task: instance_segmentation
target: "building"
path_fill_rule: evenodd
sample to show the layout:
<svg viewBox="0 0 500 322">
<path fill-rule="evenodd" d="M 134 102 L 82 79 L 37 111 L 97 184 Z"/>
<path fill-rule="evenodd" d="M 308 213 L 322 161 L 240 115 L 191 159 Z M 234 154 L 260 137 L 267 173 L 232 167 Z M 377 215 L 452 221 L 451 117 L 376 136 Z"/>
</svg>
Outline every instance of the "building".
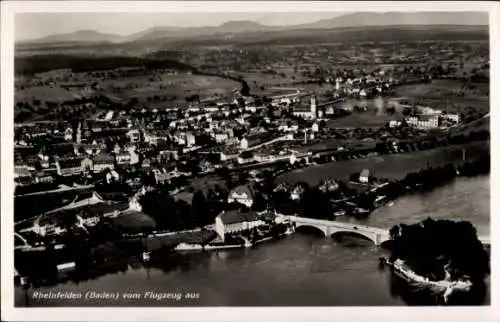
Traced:
<svg viewBox="0 0 500 322">
<path fill-rule="evenodd" d="M 153 173 L 156 184 L 162 184 L 169 181 L 172 177 L 172 175 L 171 174 L 167 172 L 157 171 L 153 171 Z"/>
<path fill-rule="evenodd" d="M 152 130 L 154 131 L 149 131 L 144 133 L 144 142 L 148 143 L 152 145 L 157 145 L 161 142 L 163 142 L 168 141 L 169 137 L 169 132 L 164 130 Z"/>
<path fill-rule="evenodd" d="M 325 193 L 328 192 L 330 192 L 338 190 L 339 186 L 337 182 L 333 179 L 328 179 L 320 183 L 319 190 Z"/>
<path fill-rule="evenodd" d="M 460 115 L 456 114 L 444 114 L 440 116 L 445 120 L 449 120 L 457 124 L 460 122 Z"/>
<path fill-rule="evenodd" d="M 62 233 L 65 231 L 61 227 L 62 218 L 70 213 L 77 213 L 79 223 L 75 224 L 80 226 L 85 225 L 91 226 L 95 224 L 99 221 L 99 217 L 115 216 L 130 207 L 130 204 L 104 200 L 100 195 L 95 192 L 90 197 L 79 199 L 78 198 L 69 204 L 59 208 L 50 211 L 43 214 L 36 219 L 33 224 L 32 231 L 42 236 Z"/>
<path fill-rule="evenodd" d="M 80 154 L 79 151 L 81 147 L 85 153 L 88 155 L 96 155 L 100 153 L 105 147 L 103 144 L 99 144 L 95 141 L 91 143 L 93 144 L 75 145 L 75 154 Z"/>
<path fill-rule="evenodd" d="M 140 133 L 141 134 L 139 130 L 135 129 L 130 129 L 126 134 L 130 141 L 130 143 L 135 143 L 140 142 L 141 137 Z"/>
<path fill-rule="evenodd" d="M 30 177 L 31 175 L 28 165 L 19 163 L 16 163 L 14 167 L 14 178 Z"/>
<path fill-rule="evenodd" d="M 216 217 L 215 222 L 215 230 L 222 241 L 223 241 L 226 234 L 236 233 L 246 231 L 264 224 L 264 221 L 260 220 L 256 212 L 251 211 L 249 212 L 241 212 L 237 210 L 223 212 Z"/>
<path fill-rule="evenodd" d="M 87 157 L 83 158 L 81 162 L 82 172 L 84 173 L 88 173 L 92 171 L 93 171 L 93 163 L 92 159 L 91 159 Z"/>
<path fill-rule="evenodd" d="M 305 191 L 305 189 L 303 185 L 299 184 L 297 184 L 291 192 L 290 194 L 290 198 L 293 200 L 300 200 L 301 198 L 301 197 Z"/>
<path fill-rule="evenodd" d="M 106 174 L 106 182 L 109 183 L 113 182 L 117 182 L 120 178 L 119 174 L 114 170 L 112 170 Z"/>
<path fill-rule="evenodd" d="M 82 165 L 82 158 L 72 157 L 68 158 L 66 158 L 57 160 L 55 164 L 56 164 L 56 168 L 58 176 L 69 176 L 78 175 L 82 174 L 83 170 Z"/>
<path fill-rule="evenodd" d="M 35 177 L 35 183 L 51 183 L 54 181 L 54 177 L 48 173 L 47 173 L 43 171 L 39 171 L 41 172 L 37 172 L 34 177 Z"/>
<path fill-rule="evenodd" d="M 95 173 L 99 173 L 106 170 L 113 170 L 114 168 L 114 159 L 112 155 L 101 153 L 103 154 L 96 155 L 93 160 L 93 172 Z"/>
<path fill-rule="evenodd" d="M 151 166 L 151 160 L 148 158 L 144 158 L 142 161 L 142 165 L 141 163 L 142 168 L 150 168 Z"/>
<path fill-rule="evenodd" d="M 439 116 L 435 115 L 422 115 L 418 117 L 416 116 L 407 117 L 405 120 L 408 125 L 412 127 L 415 127 L 421 129 L 430 129 L 437 128 L 439 125 Z"/>
<path fill-rule="evenodd" d="M 313 94 L 310 99 L 310 103 L 309 106 L 300 105 L 300 103 L 296 106 L 293 109 L 293 115 L 297 117 L 301 117 L 307 119 L 316 119 L 317 115 L 317 109 L 316 98 Z"/>
<path fill-rule="evenodd" d="M 194 134 L 189 132 L 185 134 L 185 145 L 187 145 L 189 147 L 194 146 L 196 142 L 195 136 L 193 135 Z"/>
<path fill-rule="evenodd" d="M 238 155 L 237 160 L 239 164 L 243 164 L 250 163 L 254 161 L 254 154 L 250 151 L 244 151 Z M 223 156 L 221 154 L 221 160 L 223 160 Z"/>
<path fill-rule="evenodd" d="M 290 133 L 279 136 L 269 132 L 263 132 L 250 135 L 241 139 L 240 144 L 240 149 L 245 150 L 250 150 L 254 149 L 271 144 L 276 143 L 274 142 L 280 141 L 293 140 L 293 133 Z"/>
<path fill-rule="evenodd" d="M 370 173 L 368 169 L 363 169 L 365 170 L 362 170 L 359 177 L 359 181 L 362 183 L 368 183 L 369 181 L 369 179 Z"/>
<path fill-rule="evenodd" d="M 228 133 L 224 132 L 216 132 L 218 133 L 213 133 L 212 136 L 215 139 L 216 143 L 222 143 L 229 139 L 229 137 Z"/>
<path fill-rule="evenodd" d="M 402 122 L 398 120 L 393 120 L 389 121 L 389 127 L 392 128 L 400 127 L 402 124 Z"/>
<path fill-rule="evenodd" d="M 252 191 L 250 187 L 246 185 L 242 185 L 234 188 L 229 192 L 228 199 L 228 203 L 237 202 L 242 204 L 250 208 L 252 206 L 254 197 Z"/>
<path fill-rule="evenodd" d="M 73 139 L 73 129 L 71 127 L 67 127 L 64 132 L 64 139 L 67 141 L 72 141 Z"/>
<path fill-rule="evenodd" d="M 129 165 L 131 162 L 131 156 L 129 152 L 120 152 L 115 154 L 115 160 L 117 165 Z"/>
</svg>

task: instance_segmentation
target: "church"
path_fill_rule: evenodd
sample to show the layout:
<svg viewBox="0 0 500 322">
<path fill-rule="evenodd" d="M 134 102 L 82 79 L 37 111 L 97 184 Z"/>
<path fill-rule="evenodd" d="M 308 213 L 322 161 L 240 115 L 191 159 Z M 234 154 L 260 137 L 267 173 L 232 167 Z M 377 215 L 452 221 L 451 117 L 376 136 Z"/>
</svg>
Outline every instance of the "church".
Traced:
<svg viewBox="0 0 500 322">
<path fill-rule="evenodd" d="M 293 108 L 293 115 L 297 117 L 301 117 L 305 119 L 316 119 L 317 117 L 317 106 L 316 99 L 315 95 L 310 95 L 310 102 L 309 106 L 304 104 L 300 102 L 296 105 Z"/>
</svg>

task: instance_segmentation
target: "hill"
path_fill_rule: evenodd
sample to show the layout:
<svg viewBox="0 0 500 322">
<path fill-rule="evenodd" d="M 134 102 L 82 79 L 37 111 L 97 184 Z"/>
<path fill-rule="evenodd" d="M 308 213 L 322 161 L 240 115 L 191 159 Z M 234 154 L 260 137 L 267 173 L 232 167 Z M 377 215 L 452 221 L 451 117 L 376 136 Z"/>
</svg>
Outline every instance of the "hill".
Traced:
<svg viewBox="0 0 500 322">
<path fill-rule="evenodd" d="M 159 26 L 126 36 L 103 33 L 91 30 L 83 30 L 71 33 L 53 35 L 39 39 L 20 42 L 19 44 L 42 44 L 68 42 L 97 42 L 118 43 L 164 39 L 180 39 L 229 34 L 237 35 L 261 32 L 280 32 L 315 29 L 329 29 L 386 26 L 410 26 L 446 25 L 469 26 L 488 26 L 488 14 L 481 12 L 418 12 L 414 13 L 396 12 L 381 13 L 373 12 L 358 12 L 334 18 L 321 20 L 313 23 L 283 26 L 273 26 L 265 25 L 252 21 L 230 21 L 215 27 L 193 27 Z"/>
<path fill-rule="evenodd" d="M 67 42 L 72 43 L 83 43 L 87 42 L 92 43 L 114 43 L 123 41 L 125 37 L 118 35 L 98 32 L 93 30 L 81 30 L 76 32 L 61 34 L 51 35 L 40 39 L 28 40 L 20 42 L 18 43 L 23 45 L 32 44 L 58 44 Z"/>
<path fill-rule="evenodd" d="M 296 29 L 326 29 L 352 27 L 371 26 L 389 26 L 418 25 L 488 25 L 488 13 L 476 12 L 417 12 L 413 13 L 395 12 L 380 13 L 370 12 L 360 12 L 349 14 L 334 18 L 321 20 L 314 23 L 292 26 Z"/>
</svg>

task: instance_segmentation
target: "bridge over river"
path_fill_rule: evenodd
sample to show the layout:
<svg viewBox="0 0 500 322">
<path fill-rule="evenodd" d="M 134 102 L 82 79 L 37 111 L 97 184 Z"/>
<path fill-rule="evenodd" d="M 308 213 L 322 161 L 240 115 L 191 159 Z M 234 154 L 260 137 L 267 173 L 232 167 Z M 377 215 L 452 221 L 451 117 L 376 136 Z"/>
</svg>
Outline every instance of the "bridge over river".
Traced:
<svg viewBox="0 0 500 322">
<path fill-rule="evenodd" d="M 344 222 L 325 220 L 310 218 L 295 216 L 288 216 L 287 218 L 295 229 L 301 227 L 313 227 L 322 231 L 325 236 L 331 236 L 338 233 L 354 233 L 365 237 L 373 241 L 375 245 L 380 245 L 384 242 L 390 239 L 389 230 L 381 228 Z M 478 236 L 478 238 L 483 244 L 490 245 L 490 236 Z"/>
</svg>

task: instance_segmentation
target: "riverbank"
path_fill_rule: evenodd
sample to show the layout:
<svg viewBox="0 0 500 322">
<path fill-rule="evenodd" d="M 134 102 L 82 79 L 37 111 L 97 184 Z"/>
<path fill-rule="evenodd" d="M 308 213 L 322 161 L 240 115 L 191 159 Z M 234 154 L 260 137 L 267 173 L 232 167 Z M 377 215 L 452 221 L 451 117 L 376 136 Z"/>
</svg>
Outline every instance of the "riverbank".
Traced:
<svg viewBox="0 0 500 322">
<path fill-rule="evenodd" d="M 15 306 L 23 307 L 113 306 L 117 307 L 242 306 L 382 306 L 437 305 L 436 297 L 416 290 L 404 280 L 387 269 L 379 270 L 378 259 L 386 253 L 379 248 L 361 245 L 335 243 L 330 239 L 297 233 L 278 241 L 269 241 L 262 247 L 204 252 L 174 252 L 157 259 L 152 258 L 150 262 L 144 263 L 137 259 L 130 259 L 123 262 L 110 262 L 94 268 L 92 273 L 80 277 L 78 281 L 62 280 L 52 286 L 34 287 L 25 291 L 17 286 L 15 290 Z M 82 293 L 89 291 L 101 292 L 110 291 L 122 293 L 130 292 L 131 288 L 138 293 L 153 290 L 160 292 L 169 292 L 174 289 L 182 292 L 197 291 L 201 298 L 191 301 L 153 301 L 145 299 L 131 301 L 121 298 L 112 303 L 98 300 L 73 301 L 52 299 L 44 300 L 33 298 L 33 292 L 51 292 L 64 291 Z M 489 292 L 487 288 L 482 294 L 469 298 L 468 305 L 490 305 Z"/>
<path fill-rule="evenodd" d="M 447 303 L 449 298 L 453 293 L 458 292 L 469 292 L 472 286 L 472 282 L 466 279 L 462 280 L 452 281 L 448 279 L 437 281 L 433 281 L 423 277 L 417 274 L 410 269 L 402 260 L 398 259 L 392 262 L 386 257 L 380 259 L 384 264 L 389 266 L 394 269 L 397 274 L 411 283 L 417 283 L 418 286 L 422 287 L 426 287 L 430 288 L 433 292 L 441 293 L 445 303 Z"/>
</svg>

